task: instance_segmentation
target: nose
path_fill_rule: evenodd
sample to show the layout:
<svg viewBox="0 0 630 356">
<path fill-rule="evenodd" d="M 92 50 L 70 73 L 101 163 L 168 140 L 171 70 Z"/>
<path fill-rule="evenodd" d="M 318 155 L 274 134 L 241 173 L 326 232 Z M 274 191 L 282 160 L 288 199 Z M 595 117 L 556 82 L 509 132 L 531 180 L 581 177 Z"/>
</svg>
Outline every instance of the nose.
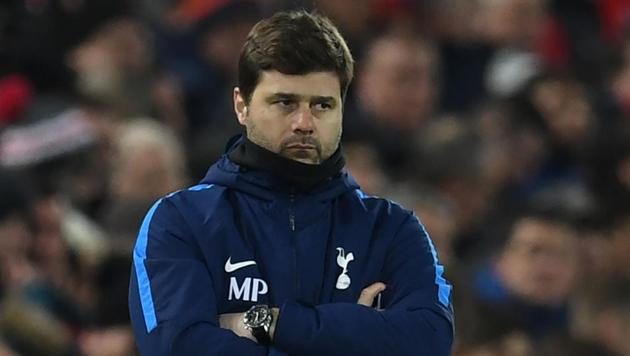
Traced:
<svg viewBox="0 0 630 356">
<path fill-rule="evenodd" d="M 296 112 L 293 118 L 292 125 L 292 131 L 295 133 L 299 133 L 305 135 L 309 135 L 313 134 L 314 130 L 314 122 L 315 118 L 311 112 L 310 108 L 302 108 L 297 112 Z"/>
</svg>

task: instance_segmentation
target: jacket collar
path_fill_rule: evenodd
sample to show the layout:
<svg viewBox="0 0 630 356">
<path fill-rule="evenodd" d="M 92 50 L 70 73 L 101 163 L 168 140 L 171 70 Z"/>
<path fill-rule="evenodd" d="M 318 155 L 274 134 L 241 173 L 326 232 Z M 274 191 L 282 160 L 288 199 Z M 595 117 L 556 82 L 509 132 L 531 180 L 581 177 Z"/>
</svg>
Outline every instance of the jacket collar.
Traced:
<svg viewBox="0 0 630 356">
<path fill-rule="evenodd" d="M 292 163 L 298 163 L 297 173 L 306 177 L 306 186 L 286 174 L 283 163 L 264 164 L 253 168 L 251 163 L 238 164 L 240 155 L 236 154 L 236 160 L 232 160 L 233 153 L 241 143 L 244 137 L 240 136 L 231 139 L 224 154 L 217 163 L 210 167 L 206 176 L 201 183 L 208 184 L 216 184 L 225 186 L 252 194 L 267 200 L 277 199 L 278 194 L 289 195 L 309 195 L 321 200 L 329 200 L 349 190 L 355 190 L 360 187 L 343 166 L 343 157 L 340 150 L 328 160 L 327 167 L 320 172 L 314 166 L 292 161 L 265 150 L 265 151 Z M 317 179 L 309 178 L 308 169 L 313 169 Z M 333 158 L 336 154 L 341 156 L 341 161 L 338 157 Z M 254 160 L 263 159 L 261 155 Z"/>
</svg>

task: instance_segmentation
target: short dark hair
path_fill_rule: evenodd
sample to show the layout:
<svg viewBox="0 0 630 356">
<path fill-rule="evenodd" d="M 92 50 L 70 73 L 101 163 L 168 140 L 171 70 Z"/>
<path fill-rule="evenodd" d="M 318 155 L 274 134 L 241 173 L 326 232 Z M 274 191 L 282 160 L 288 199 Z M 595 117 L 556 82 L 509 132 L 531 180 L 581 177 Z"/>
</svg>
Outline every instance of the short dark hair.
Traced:
<svg viewBox="0 0 630 356">
<path fill-rule="evenodd" d="M 354 61 L 346 43 L 333 23 L 327 18 L 319 14 L 305 11 L 279 12 L 268 18 L 260 21 L 252 28 L 241 50 L 238 67 L 238 87 L 248 103 L 259 80 L 262 71 L 272 70 L 291 75 L 298 75 L 321 71 L 331 71 L 336 73 L 340 81 L 341 95 L 344 99 L 353 76 L 354 66 Z"/>
</svg>

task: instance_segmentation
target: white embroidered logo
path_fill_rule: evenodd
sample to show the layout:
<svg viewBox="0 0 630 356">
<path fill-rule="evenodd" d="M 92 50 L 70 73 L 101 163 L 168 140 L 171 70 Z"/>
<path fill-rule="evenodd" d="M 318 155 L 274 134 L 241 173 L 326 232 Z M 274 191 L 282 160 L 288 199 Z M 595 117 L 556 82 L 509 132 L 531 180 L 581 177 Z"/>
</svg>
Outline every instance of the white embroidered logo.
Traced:
<svg viewBox="0 0 630 356">
<path fill-rule="evenodd" d="M 260 295 L 265 295 L 268 291 L 268 287 L 267 283 L 263 280 L 258 278 L 246 277 L 243 282 L 240 286 L 236 277 L 231 277 L 228 295 L 228 300 L 239 300 L 257 302 Z"/>
<path fill-rule="evenodd" d="M 342 268 L 342 272 L 339 276 L 336 283 L 336 288 L 342 290 L 346 289 L 351 285 L 351 280 L 347 272 L 349 262 L 353 261 L 354 257 L 352 253 L 348 253 L 346 256 L 344 249 L 341 247 L 337 247 L 336 249 L 339 253 L 337 257 L 337 262 L 338 266 Z"/>
<path fill-rule="evenodd" d="M 231 255 L 226 262 L 225 265 L 225 272 L 230 273 L 247 266 L 254 265 L 257 263 L 253 260 L 234 263 L 231 262 Z"/>
</svg>

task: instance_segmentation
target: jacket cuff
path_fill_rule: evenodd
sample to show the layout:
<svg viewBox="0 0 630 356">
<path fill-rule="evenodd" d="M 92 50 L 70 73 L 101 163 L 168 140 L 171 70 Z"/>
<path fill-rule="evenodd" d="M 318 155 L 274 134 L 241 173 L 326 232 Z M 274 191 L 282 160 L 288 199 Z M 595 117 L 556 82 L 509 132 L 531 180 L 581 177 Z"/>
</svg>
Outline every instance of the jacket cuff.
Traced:
<svg viewBox="0 0 630 356">
<path fill-rule="evenodd" d="M 316 325 L 317 311 L 313 308 L 308 307 L 292 301 L 286 301 L 281 307 L 276 325 L 273 342 L 276 347 L 286 352 L 291 353 L 299 352 L 300 349 L 304 348 L 304 344 L 308 344 L 309 335 L 314 335 L 312 328 Z"/>
</svg>

